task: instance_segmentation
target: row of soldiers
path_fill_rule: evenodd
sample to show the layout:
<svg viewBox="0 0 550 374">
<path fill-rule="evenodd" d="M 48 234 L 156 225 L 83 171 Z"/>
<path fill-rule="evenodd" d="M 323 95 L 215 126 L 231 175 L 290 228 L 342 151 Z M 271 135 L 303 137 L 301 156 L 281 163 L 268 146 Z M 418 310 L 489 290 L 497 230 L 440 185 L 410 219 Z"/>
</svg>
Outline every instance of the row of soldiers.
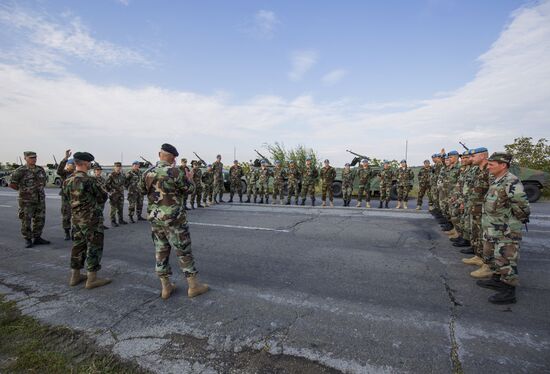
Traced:
<svg viewBox="0 0 550 374">
<path fill-rule="evenodd" d="M 519 247 L 522 236 L 522 225 L 529 222 L 530 206 L 521 181 L 509 171 L 512 157 L 509 153 L 495 152 L 489 157 L 487 148 L 481 147 L 460 153 L 455 151 L 437 153 L 431 156 L 434 164 L 430 169 L 430 173 L 421 177 L 421 190 L 429 191 L 430 211 L 439 222 L 443 231 L 447 233 L 454 246 L 461 248 L 460 252 L 471 256 L 462 260 L 463 264 L 480 266 L 469 274 L 477 280 L 476 284 L 481 287 L 499 291 L 488 298 L 490 302 L 498 304 L 516 303 L 516 287 L 519 283 L 518 272 Z"/>
</svg>

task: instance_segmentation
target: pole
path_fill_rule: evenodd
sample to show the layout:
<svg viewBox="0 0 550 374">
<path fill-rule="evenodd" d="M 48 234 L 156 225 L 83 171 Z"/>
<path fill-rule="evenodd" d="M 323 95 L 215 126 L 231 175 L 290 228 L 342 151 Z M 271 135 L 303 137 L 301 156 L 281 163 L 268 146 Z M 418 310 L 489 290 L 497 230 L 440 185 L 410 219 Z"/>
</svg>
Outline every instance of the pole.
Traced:
<svg viewBox="0 0 550 374">
<path fill-rule="evenodd" d="M 406 140 L 406 145 L 405 156 L 405 160 L 408 161 L 407 157 L 408 155 L 408 140 Z"/>
<path fill-rule="evenodd" d="M 234 146 L 234 156 L 233 160 L 234 160 L 238 159 L 236 157 L 236 146 Z"/>
</svg>

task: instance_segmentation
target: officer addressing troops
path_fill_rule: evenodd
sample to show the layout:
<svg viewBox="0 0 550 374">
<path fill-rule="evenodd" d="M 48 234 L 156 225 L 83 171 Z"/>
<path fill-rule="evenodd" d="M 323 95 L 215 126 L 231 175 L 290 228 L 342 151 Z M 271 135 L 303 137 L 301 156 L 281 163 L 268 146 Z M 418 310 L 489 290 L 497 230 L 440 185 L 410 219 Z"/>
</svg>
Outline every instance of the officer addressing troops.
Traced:
<svg viewBox="0 0 550 374">
<path fill-rule="evenodd" d="M 400 167 L 398 169 L 396 173 L 397 185 L 397 194 L 398 196 L 397 209 L 403 208 L 404 209 L 408 209 L 408 196 L 413 184 L 414 178 L 414 174 L 412 170 L 407 166 L 407 161 L 403 159 L 400 163 Z"/>
<path fill-rule="evenodd" d="M 122 166 L 121 162 L 114 162 L 114 169 L 108 177 L 105 186 L 109 194 L 110 210 L 110 217 L 112 226 L 117 227 L 121 224 L 128 224 L 123 219 L 124 194 L 125 178 L 122 172 Z M 116 220 L 117 214 L 119 219 L 118 224 Z"/>
<path fill-rule="evenodd" d="M 218 154 L 216 157 L 216 161 L 212 164 L 212 167 L 214 172 L 213 187 L 214 203 L 224 203 L 223 196 L 224 190 L 223 169 L 222 156 Z M 217 199 L 219 195 L 219 200 Z"/>
<path fill-rule="evenodd" d="M 364 158 L 361 162 L 361 166 L 357 172 L 358 180 L 359 178 L 358 201 L 356 207 L 361 207 L 362 203 L 363 193 L 365 193 L 366 201 L 365 208 L 371 208 L 370 202 L 371 194 L 370 196 L 371 182 L 376 174 L 374 170 L 370 168 L 368 159 Z"/>
<path fill-rule="evenodd" d="M 61 205 L 62 225 L 65 235 L 65 240 L 71 240 L 71 217 L 70 202 L 64 194 L 62 190 L 60 190 L 61 201 Z M 69 177 L 73 174 L 74 170 L 74 160 L 69 158 L 72 154 L 70 149 L 65 151 L 65 156 L 59 164 L 57 169 L 57 173 L 60 177 L 62 183 Z"/>
<path fill-rule="evenodd" d="M 209 288 L 206 284 L 202 284 L 198 281 L 197 272 L 191 248 L 191 241 L 186 212 L 183 208 L 182 201 L 184 192 L 192 192 L 193 185 L 181 170 L 172 166 L 175 158 L 178 156 L 178 152 L 174 146 L 165 143 L 161 147 L 159 154 L 160 161 L 153 167 L 149 169 L 144 173 L 141 184 L 142 190 L 147 197 L 148 203 L 147 215 L 152 227 L 152 234 L 156 257 L 156 272 L 160 279 L 162 288 L 161 299 L 168 299 L 175 289 L 175 284 L 170 282 L 170 277 L 172 273 L 169 261 L 171 249 L 175 250 L 179 265 L 188 282 L 188 297 L 194 297 L 207 292 Z"/>
<path fill-rule="evenodd" d="M 421 210 L 423 203 L 423 198 L 427 193 L 429 200 L 430 204 L 432 202 L 431 191 L 431 185 L 430 185 L 433 173 L 432 172 L 432 168 L 429 160 L 424 160 L 423 167 L 419 170 L 418 175 L 419 189 L 418 193 L 417 200 L 416 210 Z"/>
<path fill-rule="evenodd" d="M 380 186 L 379 184 L 380 192 L 380 203 L 379 208 L 383 208 L 383 202 L 385 208 L 389 208 L 389 202 L 391 197 L 391 193 L 392 183 L 394 177 L 394 173 L 390 165 L 389 161 L 384 160 L 383 165 L 383 169 L 381 170 L 379 175 L 380 179 Z"/>
<path fill-rule="evenodd" d="M 29 248 L 35 245 L 49 244 L 50 242 L 41 237 L 45 222 L 45 195 L 44 188 L 47 182 L 47 176 L 45 170 L 40 166 L 36 165 L 37 159 L 37 154 L 32 151 L 25 151 L 24 156 L 26 164 L 16 169 L 11 175 L 9 187 L 18 191 L 18 195 L 19 211 L 18 215 L 21 222 L 21 233 L 25 241 L 25 247 Z"/>
<path fill-rule="evenodd" d="M 299 191 L 299 183 L 301 178 L 301 174 L 299 170 L 296 166 L 295 160 L 289 160 L 289 166 L 287 171 L 288 185 L 288 193 L 286 205 L 290 205 L 292 197 L 296 198 L 295 199 L 295 205 L 298 205 Z"/>
<path fill-rule="evenodd" d="M 351 169 L 350 163 L 346 163 L 343 171 L 342 172 L 342 182 L 343 198 L 343 202 L 345 207 L 349 207 L 350 205 L 352 195 L 353 191 L 353 185 L 355 178 L 355 174 L 356 176 L 355 170 Z"/>
<path fill-rule="evenodd" d="M 329 196 L 330 207 L 334 207 L 334 201 L 333 184 L 336 177 L 336 170 L 330 164 L 330 162 L 327 158 L 324 162 L 324 165 L 320 172 L 322 192 L 322 206 L 325 207 L 326 203 L 327 191 Z"/>
<path fill-rule="evenodd" d="M 94 157 L 88 152 L 75 152 L 74 157 L 76 172 L 65 181 L 62 188 L 65 195 L 69 197 L 71 204 L 72 222 L 74 230 L 74 236 L 70 262 L 71 274 L 69 282 L 69 286 L 75 286 L 86 280 L 85 289 L 91 289 L 109 284 L 112 280 L 97 278 L 97 273 L 100 269 L 104 241 L 102 208 L 107 198 L 107 193 L 98 183 L 96 178 L 88 175 Z M 87 276 L 81 275 L 80 271 L 86 263 Z"/>
<path fill-rule="evenodd" d="M 316 166 L 312 164 L 312 160 L 309 156 L 306 159 L 306 165 L 304 170 L 302 174 L 302 195 L 301 206 L 305 205 L 305 201 L 308 194 L 308 192 L 311 198 L 311 202 L 312 206 L 315 206 L 315 188 L 317 180 L 319 173 Z"/>
<path fill-rule="evenodd" d="M 141 178 L 140 163 L 139 161 L 133 161 L 131 170 L 126 173 L 125 180 L 125 185 L 128 191 L 127 199 L 128 201 L 128 211 L 129 219 L 131 223 L 135 223 L 134 214 L 136 215 L 136 219 L 140 221 L 144 220 L 142 215 L 143 203 L 143 196 L 140 189 L 140 182 Z"/>
<path fill-rule="evenodd" d="M 275 166 L 273 170 L 273 199 L 272 204 L 275 204 L 278 197 L 281 205 L 284 204 L 284 188 L 286 176 L 286 170 L 282 166 L 281 162 L 279 160 L 275 160 Z"/>
<path fill-rule="evenodd" d="M 239 164 L 238 160 L 234 160 L 233 164 L 230 168 L 229 172 L 230 180 L 230 198 L 228 202 L 232 204 L 233 200 L 234 194 L 237 193 L 239 197 L 239 202 L 242 203 L 242 183 L 241 179 L 243 176 L 243 168 Z"/>
</svg>

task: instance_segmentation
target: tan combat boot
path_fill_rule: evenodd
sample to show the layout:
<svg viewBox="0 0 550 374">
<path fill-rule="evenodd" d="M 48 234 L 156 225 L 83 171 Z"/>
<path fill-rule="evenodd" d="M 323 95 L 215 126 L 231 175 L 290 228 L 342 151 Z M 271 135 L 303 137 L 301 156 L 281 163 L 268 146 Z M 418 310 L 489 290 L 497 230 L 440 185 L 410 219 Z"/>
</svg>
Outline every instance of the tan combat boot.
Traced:
<svg viewBox="0 0 550 374">
<path fill-rule="evenodd" d="M 326 203 L 324 200 L 322 203 L 322 207 L 326 207 Z"/>
<path fill-rule="evenodd" d="M 490 278 L 493 274 L 493 272 L 487 264 L 482 264 L 480 268 L 470 273 L 471 276 L 475 278 Z"/>
<path fill-rule="evenodd" d="M 69 284 L 71 286 L 75 286 L 79 284 L 87 279 L 86 275 L 81 275 L 79 269 L 71 269 L 71 274 Z"/>
<path fill-rule="evenodd" d="M 366 208 L 371 208 L 370 202 L 366 202 Z"/>
<path fill-rule="evenodd" d="M 285 205 L 284 200 L 285 199 L 281 199 L 280 201 L 280 205 Z"/>
<path fill-rule="evenodd" d="M 404 209 L 408 209 L 408 202 L 404 201 L 406 202 L 403 202 L 403 207 Z"/>
<path fill-rule="evenodd" d="M 421 206 L 417 205 L 416 208 L 416 210 L 421 210 Z"/>
<path fill-rule="evenodd" d="M 396 209 L 400 209 L 401 207 L 401 201 L 398 201 L 396 208 Z"/>
<path fill-rule="evenodd" d="M 87 289 L 91 289 L 109 284 L 112 281 L 109 279 L 98 279 L 97 277 L 97 273 L 95 272 L 88 272 L 87 279 L 85 287 Z"/>
<path fill-rule="evenodd" d="M 361 207 L 361 202 L 358 202 L 356 206 L 356 207 L 360 208 L 358 207 Z"/>
<path fill-rule="evenodd" d="M 271 204 L 271 205 L 275 205 L 276 203 L 276 198 L 273 198 L 273 200 Z"/>
<path fill-rule="evenodd" d="M 165 277 L 160 277 L 161 285 L 162 285 L 161 298 L 164 299 L 168 299 L 174 291 L 175 291 L 176 287 L 175 283 L 171 283 L 169 277 L 167 276 Z"/>
<path fill-rule="evenodd" d="M 448 231 L 444 231 L 444 233 L 450 236 L 457 234 L 457 232 L 455 228 L 452 228 L 452 229 Z"/>
<path fill-rule="evenodd" d="M 330 201 L 330 207 L 333 208 L 334 206 L 334 205 L 333 201 Z"/>
<path fill-rule="evenodd" d="M 478 256 L 473 256 L 475 257 L 461 259 L 464 264 L 471 265 L 483 266 L 483 260 L 482 258 Z"/>
<path fill-rule="evenodd" d="M 188 289 L 188 297 L 191 298 L 202 294 L 208 291 L 209 290 L 209 286 L 207 284 L 203 284 L 199 282 L 196 274 L 194 274 L 186 278 L 188 283 L 189 288 Z"/>
</svg>

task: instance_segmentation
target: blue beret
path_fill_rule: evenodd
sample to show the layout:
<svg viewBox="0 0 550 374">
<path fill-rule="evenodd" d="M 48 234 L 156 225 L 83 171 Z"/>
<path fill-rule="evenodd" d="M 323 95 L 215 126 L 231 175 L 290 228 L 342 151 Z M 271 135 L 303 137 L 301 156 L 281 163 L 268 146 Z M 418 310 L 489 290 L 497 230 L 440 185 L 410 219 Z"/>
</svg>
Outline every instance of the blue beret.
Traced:
<svg viewBox="0 0 550 374">
<path fill-rule="evenodd" d="M 324 163 L 330 163 L 330 162 L 327 158 L 326 160 L 325 158 Z"/>
<path fill-rule="evenodd" d="M 175 157 L 179 156 L 179 154 L 176 148 L 173 146 L 167 143 L 163 143 L 161 147 L 161 150 L 169 153 L 175 156 Z"/>
<path fill-rule="evenodd" d="M 234 160 L 233 162 L 236 163 L 238 163 L 238 160 Z"/>
<path fill-rule="evenodd" d="M 366 159 L 362 159 L 361 162 L 364 163 L 368 163 L 368 159 L 364 158 Z"/>
<path fill-rule="evenodd" d="M 212 167 L 212 164 L 208 164 L 207 167 Z"/>
<path fill-rule="evenodd" d="M 306 157 L 306 161 L 311 161 L 312 160 L 311 157 L 307 156 L 309 157 Z"/>
<path fill-rule="evenodd" d="M 276 159 L 274 163 L 278 165 L 278 164 L 282 163 L 278 160 L 277 161 Z"/>
<path fill-rule="evenodd" d="M 404 159 L 399 162 L 403 163 L 407 163 L 408 162 Z"/>
<path fill-rule="evenodd" d="M 139 165 L 140 163 L 140 162 L 136 160 L 132 162 L 132 165 L 136 165 L 135 164 Z"/>
<path fill-rule="evenodd" d="M 470 150 L 466 150 L 460 155 L 463 156 L 469 156 L 470 154 Z"/>
<path fill-rule="evenodd" d="M 67 162 L 67 164 L 73 165 L 74 163 L 74 159 L 68 159 Z"/>
<path fill-rule="evenodd" d="M 474 154 L 488 152 L 488 149 L 485 147 L 480 147 L 475 149 L 474 149 L 472 154 Z"/>
<path fill-rule="evenodd" d="M 350 163 L 346 163 L 345 166 L 350 166 Z"/>
<path fill-rule="evenodd" d="M 266 160 L 261 160 L 261 164 L 267 164 Z"/>
<path fill-rule="evenodd" d="M 383 164 L 388 164 L 391 163 L 387 160 L 383 160 Z"/>
<path fill-rule="evenodd" d="M 457 156 L 460 154 L 455 150 L 448 152 L 447 155 L 448 157 L 453 156 Z"/>
<path fill-rule="evenodd" d="M 437 158 L 441 156 L 440 155 L 439 153 L 435 153 L 434 154 L 433 153 L 431 157 L 433 158 Z"/>
</svg>

